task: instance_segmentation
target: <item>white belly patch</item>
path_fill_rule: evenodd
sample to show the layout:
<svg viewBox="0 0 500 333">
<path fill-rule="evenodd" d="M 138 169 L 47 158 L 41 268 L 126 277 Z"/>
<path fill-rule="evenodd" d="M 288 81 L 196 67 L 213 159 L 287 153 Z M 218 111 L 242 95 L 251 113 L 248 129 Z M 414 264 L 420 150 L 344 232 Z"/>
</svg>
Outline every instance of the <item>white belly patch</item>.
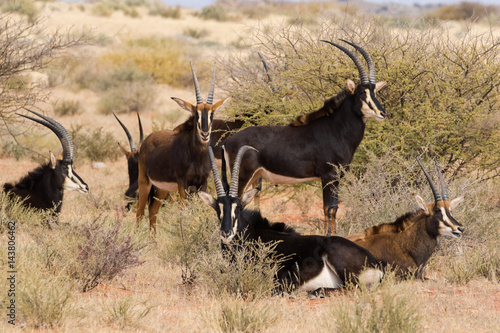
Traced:
<svg viewBox="0 0 500 333">
<path fill-rule="evenodd" d="M 342 281 L 336 272 L 329 267 L 326 260 L 326 255 L 324 255 L 322 259 L 324 264 L 323 268 L 319 275 L 310 280 L 305 282 L 302 286 L 300 286 L 299 290 L 304 291 L 313 291 L 320 288 L 332 288 L 330 289 L 340 288 L 342 285 Z"/>
<path fill-rule="evenodd" d="M 317 180 L 321 179 L 317 177 L 301 178 L 295 178 L 281 175 L 275 174 L 263 168 L 258 168 L 260 169 L 256 170 L 255 174 L 259 174 L 264 178 L 274 184 L 294 184 L 311 181 L 313 180 Z"/>
<path fill-rule="evenodd" d="M 169 192 L 178 191 L 178 184 L 173 182 L 162 182 L 151 180 L 152 184 L 156 187 L 162 190 L 169 191 Z"/>
</svg>

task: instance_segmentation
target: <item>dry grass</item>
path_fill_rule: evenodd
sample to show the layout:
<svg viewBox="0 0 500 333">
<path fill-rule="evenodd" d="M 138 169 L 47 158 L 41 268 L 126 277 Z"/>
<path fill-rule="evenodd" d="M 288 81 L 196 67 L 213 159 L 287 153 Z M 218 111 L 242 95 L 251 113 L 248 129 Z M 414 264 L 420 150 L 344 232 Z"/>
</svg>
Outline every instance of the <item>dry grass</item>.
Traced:
<svg viewBox="0 0 500 333">
<path fill-rule="evenodd" d="M 498 182 L 477 184 L 465 178 L 450 180 L 451 197 L 466 193 L 466 203 L 454 215 L 466 226 L 466 236 L 460 240 L 443 242 L 426 271 L 427 281 L 385 281 L 379 289 L 369 292 L 356 289 L 333 292 L 325 299 L 310 300 L 305 293 L 292 292 L 291 297 L 263 293 L 251 300 L 244 300 L 233 293 L 217 293 L 217 281 L 206 282 L 206 278 L 218 279 L 217 273 L 205 274 L 192 262 L 196 259 L 205 259 L 203 269 L 217 266 L 217 221 L 214 213 L 198 201 L 185 207 L 176 202 L 163 207 L 159 220 L 159 237 L 150 245 L 145 220 L 136 232 L 134 211 L 124 215 L 122 208 L 124 204 L 123 194 L 128 180 L 125 159 L 107 161 L 105 169 L 94 169 L 88 159 L 76 160 L 76 171 L 90 186 L 91 192 L 86 195 L 66 191 L 59 224 L 48 231 L 39 217 L 13 208 L 9 212 L 19 223 L 15 237 L 20 252 L 18 281 L 19 291 L 18 326 L 12 327 L 6 323 L 3 310 L 0 331 L 31 331 L 39 327 L 48 332 L 115 332 L 119 331 L 174 332 L 255 332 L 328 332 L 342 329 L 342 318 L 350 318 L 366 326 L 373 320 L 358 313 L 364 309 L 366 314 L 377 313 L 407 322 L 409 317 L 415 319 L 416 331 L 433 332 L 495 332 L 500 326 L 500 294 L 498 286 L 498 221 L 500 214 Z M 143 264 L 128 269 L 109 281 L 104 281 L 88 292 L 81 292 L 77 283 L 67 278 L 65 266 L 50 270 L 46 265 L 48 252 L 39 239 L 48 239 L 60 249 L 72 246 L 61 230 L 90 222 L 99 216 L 111 224 L 119 219 L 122 223 L 121 232 L 139 244 L 148 244 L 139 257 Z M 194 16 L 191 11 L 183 10 L 180 19 L 167 19 L 147 16 L 146 9 L 139 8 L 140 16 L 131 19 L 120 12 L 114 12 L 107 18 L 93 16 L 90 22 L 89 10 L 79 10 L 75 4 L 49 4 L 41 11 L 52 15 L 47 21 L 49 28 L 72 25 L 77 29 L 91 26 L 115 43 L 154 36 L 161 38 L 184 35 L 188 28 L 206 32 L 196 46 L 205 45 L 200 59 L 209 60 L 247 32 L 245 28 L 258 22 L 246 21 L 247 27 L 235 22 L 206 21 Z M 361 179 L 352 174 L 346 176 L 341 191 L 345 212 L 340 222 L 341 235 L 362 230 L 368 223 L 388 222 L 400 214 L 415 208 L 409 192 L 416 190 L 427 198 L 431 194 L 426 187 L 405 187 L 403 183 L 391 193 L 386 181 L 390 178 L 374 172 Z M 282 186 L 276 188 L 264 183 L 265 192 L 262 198 L 263 215 L 274 221 L 286 221 L 305 233 L 317 233 L 321 228 L 322 210 L 319 184 L 293 188 Z M 125 135 L 112 116 L 97 113 L 98 93 L 89 90 L 75 91 L 63 86 L 51 87 L 54 100 L 80 101 L 84 111 L 75 115 L 56 118 L 69 129 L 82 125 L 91 132 L 101 127 L 126 146 Z M 157 85 L 157 103 L 140 114 L 146 134 L 154 128 L 171 128 L 188 116 L 170 100 L 170 95 L 194 101 L 193 89 L 175 88 L 168 85 Z M 0 184 L 16 180 L 38 164 L 29 160 L 31 153 L 17 161 L 13 156 L 0 158 Z M 200 229 L 204 247 L 183 258 L 182 252 L 172 239 L 179 236 L 173 223 L 184 221 L 194 237 Z M 38 160 L 48 157 L 49 149 L 58 152 L 59 144 L 52 134 L 43 136 L 36 130 L 37 136 L 28 137 L 23 143 L 38 150 L 41 155 Z M 5 273 L 6 242 L 4 206 L 1 200 L 0 270 Z M 138 143 L 138 128 L 135 114 L 124 114 L 120 117 Z M 411 162 L 395 161 L 404 177 L 410 177 Z M 3 309 L 6 280 L 2 279 L 0 290 Z M 372 164 L 374 170 L 384 170 L 384 161 Z M 202 90 L 206 92 L 209 80 L 200 80 Z M 101 55 L 106 46 L 100 46 L 92 50 Z M 412 310 L 416 317 L 401 316 Z M 280 19 L 271 15 L 264 23 Z M 41 109 L 50 110 L 52 103 L 48 103 Z M 198 253 L 201 258 L 193 258 L 193 253 Z"/>
</svg>

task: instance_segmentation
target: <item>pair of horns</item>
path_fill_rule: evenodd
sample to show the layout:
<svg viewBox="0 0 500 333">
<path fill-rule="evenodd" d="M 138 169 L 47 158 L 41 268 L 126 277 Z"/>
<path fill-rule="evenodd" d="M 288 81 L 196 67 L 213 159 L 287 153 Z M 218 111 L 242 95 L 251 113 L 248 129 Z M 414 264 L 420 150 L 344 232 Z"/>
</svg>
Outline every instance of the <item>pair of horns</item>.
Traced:
<svg viewBox="0 0 500 333">
<path fill-rule="evenodd" d="M 218 170 L 213 151 L 211 146 L 208 147 L 209 154 L 217 196 L 219 198 L 224 197 L 227 195 L 234 198 L 238 198 L 238 184 L 240 168 L 243 156 L 248 150 L 257 150 L 249 145 L 243 145 L 239 150 L 237 154 L 231 175 L 231 182 L 230 187 L 228 186 L 226 177 L 223 174 L 223 180 L 221 180 Z M 223 146 L 222 163 L 223 167 L 222 169 L 225 174 L 225 167 L 224 148 Z M 226 188 L 229 187 L 228 194 L 223 188 Z M 225 184 L 222 183 L 224 179 Z"/>
<path fill-rule="evenodd" d="M 190 61 L 190 66 L 191 66 L 194 83 L 197 102 L 197 104 L 201 104 L 203 103 L 203 99 L 202 99 L 198 81 L 193 67 L 191 62 Z M 216 67 L 214 63 L 212 79 L 210 86 L 208 95 L 206 104 L 213 104 L 214 89 L 215 79 L 215 75 Z"/>
<path fill-rule="evenodd" d="M 368 53 L 364 49 L 353 43 L 342 39 L 340 40 L 352 46 L 361 53 L 368 65 L 369 75 L 367 75 L 366 71 L 363 65 L 354 53 L 342 46 L 327 40 L 322 40 L 320 41 L 325 42 L 335 46 L 341 50 L 349 56 L 353 61 L 358 69 L 359 74 L 361 82 L 361 84 L 375 84 L 376 80 L 376 74 L 374 64 L 372 59 Z"/>
<path fill-rule="evenodd" d="M 63 154 L 62 161 L 69 164 L 73 163 L 73 143 L 71 137 L 69 133 L 61 124 L 54 120 L 48 117 L 34 111 L 24 108 L 26 110 L 38 116 L 45 120 L 42 120 L 25 115 L 17 113 L 19 115 L 26 118 L 41 124 L 50 129 L 56 134 L 60 141 L 63 149 Z"/>
<path fill-rule="evenodd" d="M 116 119 L 119 123 L 125 132 L 129 141 L 131 152 L 133 152 L 137 151 L 137 150 L 131 135 L 127 128 L 126 127 L 120 120 L 113 111 L 113 114 Z M 139 145 L 141 145 L 143 140 L 143 130 L 141 120 L 138 112 L 137 111 L 137 116 L 138 120 L 140 135 L 140 140 Z"/>
<path fill-rule="evenodd" d="M 428 181 L 433 193 L 436 202 L 443 200 L 448 201 L 449 197 L 445 181 L 436 159 L 435 157 L 434 159 L 436 169 L 441 186 L 442 192 L 442 197 L 441 195 L 437 189 L 437 188 L 432 180 L 432 178 L 423 166 L 417 156 L 417 158 L 416 159 L 418 163 L 425 175 Z"/>
</svg>

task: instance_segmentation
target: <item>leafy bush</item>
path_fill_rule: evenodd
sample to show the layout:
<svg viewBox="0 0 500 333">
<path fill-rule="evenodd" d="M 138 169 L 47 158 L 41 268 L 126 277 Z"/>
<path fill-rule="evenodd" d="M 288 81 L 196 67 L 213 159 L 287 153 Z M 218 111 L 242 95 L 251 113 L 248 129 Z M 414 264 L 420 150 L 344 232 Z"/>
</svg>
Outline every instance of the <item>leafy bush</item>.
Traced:
<svg viewBox="0 0 500 333">
<path fill-rule="evenodd" d="M 8 0 L 0 0 L 0 8 L 5 11 L 14 12 L 26 16 L 30 22 L 33 22 L 38 14 L 39 14 L 39 10 L 33 0 L 14 0 L 16 1 Z"/>
<path fill-rule="evenodd" d="M 499 7 L 493 6 L 486 6 L 478 3 L 472 2 L 467 2 L 465 1 L 460 3 L 442 7 L 436 10 L 434 14 L 438 19 L 445 20 L 458 20 L 456 21 L 467 20 L 476 21 L 488 17 L 492 13 L 500 13 Z"/>
<path fill-rule="evenodd" d="M 55 115 L 62 116 L 67 116 L 67 115 L 71 116 L 79 114 L 83 112 L 83 110 L 82 106 L 79 101 L 62 100 L 62 101 L 53 104 L 53 110 Z"/>
<path fill-rule="evenodd" d="M 180 6 L 171 7 L 166 5 L 162 2 L 156 1 L 149 6 L 149 14 L 154 16 L 158 15 L 164 18 L 181 19 L 181 10 Z"/>
<path fill-rule="evenodd" d="M 111 133 L 103 132 L 103 128 L 94 129 L 91 133 L 81 131 L 81 127 L 73 128 L 70 134 L 71 134 L 74 144 L 74 150 L 75 160 L 86 158 L 93 162 L 98 161 L 116 160 L 120 155 L 120 151 L 116 147 L 116 140 Z"/>
<path fill-rule="evenodd" d="M 227 21 L 231 18 L 230 17 L 229 14 L 225 8 L 218 6 L 209 6 L 204 8 L 203 8 L 199 15 L 202 19 L 206 20 Z"/>
<path fill-rule="evenodd" d="M 500 63 L 494 60 L 500 58 L 500 41 L 491 33 L 477 34 L 470 29 L 463 30 L 459 38 L 445 26 L 418 29 L 406 28 L 395 31 L 382 18 L 353 17 L 348 20 L 333 16 L 317 27 L 287 26 L 264 26 L 253 32 L 254 38 L 246 44 L 255 45 L 248 59 L 248 51 L 228 56 L 223 64 L 226 69 L 225 75 L 234 79 L 222 87 L 237 103 L 232 104 L 230 115 L 238 114 L 261 124 L 286 124 L 299 115 L 313 111 L 322 106 L 323 101 L 344 89 L 346 78 L 358 79 L 356 68 L 350 59 L 339 50 L 318 40 L 323 39 L 335 41 L 341 38 L 352 41 L 365 48 L 374 60 L 378 81 L 386 80 L 390 84 L 379 93 L 379 99 L 389 114 L 388 119 L 380 123 L 369 120 L 366 125 L 365 136 L 355 156 L 355 164 L 362 165 L 367 159 L 367 151 L 380 156 L 390 151 L 407 160 L 424 151 L 429 156 L 440 156 L 446 160 L 446 170 L 455 172 L 477 170 L 478 179 L 500 175 L 498 167 L 500 127 Z M 272 78 L 278 91 L 274 95 L 257 56 L 257 51 L 261 52 L 270 65 Z"/>
<path fill-rule="evenodd" d="M 186 28 L 183 30 L 183 34 L 186 36 L 191 37 L 196 39 L 200 39 L 208 36 L 209 34 L 208 30 L 204 29 L 192 28 Z"/>
</svg>

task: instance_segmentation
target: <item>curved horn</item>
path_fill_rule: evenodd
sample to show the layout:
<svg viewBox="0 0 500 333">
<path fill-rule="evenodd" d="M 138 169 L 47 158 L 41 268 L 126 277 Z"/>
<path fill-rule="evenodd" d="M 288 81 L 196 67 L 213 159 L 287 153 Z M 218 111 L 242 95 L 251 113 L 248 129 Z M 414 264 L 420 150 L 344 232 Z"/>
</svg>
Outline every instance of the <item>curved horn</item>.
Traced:
<svg viewBox="0 0 500 333">
<path fill-rule="evenodd" d="M 416 159 L 421 168 L 425 175 L 428 181 L 434 196 L 436 202 L 439 201 L 443 200 L 442 199 L 435 185 L 432 180 L 431 176 L 429 174 L 423 166 L 417 156 Z"/>
<path fill-rule="evenodd" d="M 140 117 L 139 112 L 137 112 L 138 124 L 139 125 L 140 137 L 139 145 L 141 145 L 143 141 L 143 129 Z"/>
<path fill-rule="evenodd" d="M 439 179 L 441 185 L 442 193 L 443 200 L 449 201 L 449 197 L 446 184 L 442 173 L 438 165 L 437 159 L 435 158 L 434 160 Z"/>
<path fill-rule="evenodd" d="M 371 57 L 364 49 L 357 45 L 351 42 L 341 39 L 340 40 L 352 46 L 361 53 L 366 61 L 368 66 L 369 76 L 369 83 L 375 84 L 376 80 L 375 76 L 376 76 L 375 66 Z"/>
<path fill-rule="evenodd" d="M 211 146 L 209 146 L 208 149 L 211 165 L 217 196 L 219 198 L 226 196 L 226 194 L 224 190 L 218 170 L 216 162 L 213 151 Z"/>
<path fill-rule="evenodd" d="M 269 68 L 265 60 L 261 54 L 260 52 L 257 52 L 262 62 L 267 75 L 269 81 L 271 85 L 273 93 L 277 93 L 278 91 L 274 84 L 269 72 Z"/>
<path fill-rule="evenodd" d="M 198 81 L 193 67 L 191 61 L 190 64 L 192 71 L 193 79 L 195 87 L 196 98 L 197 100 L 197 104 L 202 104 L 203 102 L 201 95 L 201 94 Z"/>
<path fill-rule="evenodd" d="M 214 88 L 215 82 L 216 64 L 214 63 L 212 79 L 211 82 L 207 99 L 207 104 L 213 104 Z"/>
<path fill-rule="evenodd" d="M 126 127 L 120 120 L 113 111 L 113 114 L 116 119 L 119 123 L 125 132 L 129 141 L 131 152 L 135 152 L 137 150 L 132 138 L 131 134 L 130 133 Z"/>
<path fill-rule="evenodd" d="M 242 160 L 243 156 L 248 150 L 252 149 L 256 151 L 258 150 L 256 148 L 246 145 L 245 145 L 239 148 L 233 167 L 233 169 L 231 175 L 231 183 L 229 191 L 229 196 L 236 198 L 238 197 L 238 187 L 239 175 L 240 167 Z"/>
<path fill-rule="evenodd" d="M 62 161 L 68 163 L 73 163 L 73 143 L 68 131 L 58 122 L 48 117 L 34 111 L 24 108 L 26 110 L 38 116 L 47 121 L 43 121 L 29 116 L 18 114 L 28 119 L 32 120 L 45 126 L 52 130 L 60 140 L 63 150 L 63 156 Z"/>
<path fill-rule="evenodd" d="M 368 77 L 366 71 L 361 62 L 356 56 L 356 55 L 349 50 L 344 47 L 327 40 L 320 40 L 322 41 L 330 44 L 337 47 L 338 48 L 348 55 L 353 61 L 358 69 L 359 74 L 360 78 L 362 84 L 368 84 L 369 82 Z"/>
</svg>

